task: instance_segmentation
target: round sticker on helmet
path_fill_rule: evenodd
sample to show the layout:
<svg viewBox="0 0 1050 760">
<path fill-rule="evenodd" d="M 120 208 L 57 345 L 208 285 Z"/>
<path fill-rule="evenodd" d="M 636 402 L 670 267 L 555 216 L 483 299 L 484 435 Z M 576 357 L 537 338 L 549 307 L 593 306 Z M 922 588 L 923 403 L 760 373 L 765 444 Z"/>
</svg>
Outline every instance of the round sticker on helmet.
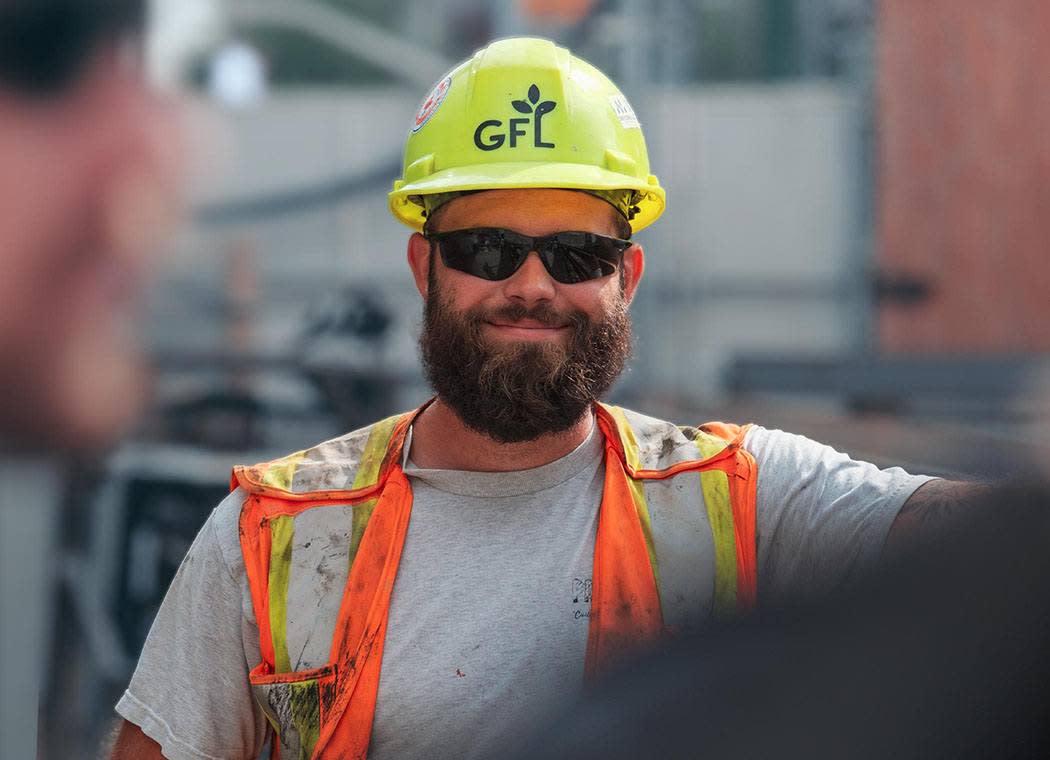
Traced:
<svg viewBox="0 0 1050 760">
<path fill-rule="evenodd" d="M 416 132 L 422 128 L 437 110 L 445 98 L 451 86 L 451 76 L 449 76 L 437 83 L 422 104 L 414 119 L 412 132 Z"/>
</svg>

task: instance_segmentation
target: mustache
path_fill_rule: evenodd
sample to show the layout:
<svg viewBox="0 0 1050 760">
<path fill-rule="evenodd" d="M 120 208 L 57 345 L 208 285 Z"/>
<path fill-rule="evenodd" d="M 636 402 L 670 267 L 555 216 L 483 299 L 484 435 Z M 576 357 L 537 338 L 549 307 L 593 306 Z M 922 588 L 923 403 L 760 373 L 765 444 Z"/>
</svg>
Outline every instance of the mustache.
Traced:
<svg viewBox="0 0 1050 760">
<path fill-rule="evenodd" d="M 578 328 L 586 324 L 586 317 L 578 312 L 565 314 L 558 311 L 548 304 L 540 303 L 530 307 L 520 303 L 510 303 L 503 306 L 487 310 L 478 310 L 471 313 L 471 320 L 475 326 L 479 326 L 484 322 L 498 321 L 503 322 L 515 322 L 527 319 L 537 322 L 546 327 L 559 327 L 570 326 Z"/>
</svg>

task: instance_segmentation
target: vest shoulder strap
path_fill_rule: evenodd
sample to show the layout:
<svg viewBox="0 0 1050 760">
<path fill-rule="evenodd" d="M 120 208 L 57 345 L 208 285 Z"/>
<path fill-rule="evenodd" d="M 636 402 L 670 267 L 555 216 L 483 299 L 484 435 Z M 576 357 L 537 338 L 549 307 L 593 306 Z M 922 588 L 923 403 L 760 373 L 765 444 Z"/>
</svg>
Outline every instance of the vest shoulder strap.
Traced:
<svg viewBox="0 0 1050 760">
<path fill-rule="evenodd" d="M 599 423 L 605 430 L 608 440 L 618 451 L 629 475 L 637 479 L 658 479 L 665 478 L 686 470 L 693 470 L 731 460 L 742 446 L 748 427 L 715 422 L 696 427 L 678 425 L 615 406 L 598 404 Z"/>
<path fill-rule="evenodd" d="M 413 417 L 412 412 L 394 416 L 305 450 L 268 462 L 234 468 L 230 487 L 240 487 L 250 494 L 270 496 L 295 501 L 336 499 L 344 502 L 367 498 L 381 487 L 391 467 L 400 457 L 406 432 Z"/>
<path fill-rule="evenodd" d="M 607 438 L 621 456 L 628 476 L 638 482 L 663 479 L 688 471 L 699 472 L 704 505 L 711 528 L 715 551 L 715 586 L 714 611 L 717 616 L 724 617 L 752 609 L 757 601 L 757 546 L 756 523 L 757 467 L 753 456 L 742 446 L 749 427 L 721 422 L 709 422 L 699 426 L 680 426 L 618 407 L 599 405 L 599 423 L 606 427 Z M 643 488 L 634 488 L 633 493 L 654 572 L 659 584 L 659 557 L 653 542 L 651 519 Z"/>
</svg>

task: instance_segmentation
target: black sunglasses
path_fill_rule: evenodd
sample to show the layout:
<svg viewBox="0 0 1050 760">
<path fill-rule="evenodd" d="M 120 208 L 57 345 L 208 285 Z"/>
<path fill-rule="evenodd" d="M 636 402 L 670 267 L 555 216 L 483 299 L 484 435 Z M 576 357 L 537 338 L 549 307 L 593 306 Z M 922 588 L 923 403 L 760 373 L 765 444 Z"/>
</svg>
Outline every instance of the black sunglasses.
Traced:
<svg viewBox="0 0 1050 760">
<path fill-rule="evenodd" d="M 621 266 L 624 252 L 633 244 L 629 241 L 583 231 L 565 231 L 542 237 L 532 237 L 510 230 L 498 228 L 477 228 L 426 234 L 432 246 L 438 243 L 442 261 L 450 268 L 491 281 L 499 281 L 510 277 L 520 268 L 531 251 L 536 251 L 544 266 L 553 279 L 564 284 L 575 284 L 611 275 Z"/>
<path fill-rule="evenodd" d="M 59 95 L 73 85 L 101 44 L 140 32 L 144 22 L 145 4 L 142 0 L 10 0 L 0 0 L 0 87 L 7 87 L 28 96 L 45 97 Z"/>
</svg>

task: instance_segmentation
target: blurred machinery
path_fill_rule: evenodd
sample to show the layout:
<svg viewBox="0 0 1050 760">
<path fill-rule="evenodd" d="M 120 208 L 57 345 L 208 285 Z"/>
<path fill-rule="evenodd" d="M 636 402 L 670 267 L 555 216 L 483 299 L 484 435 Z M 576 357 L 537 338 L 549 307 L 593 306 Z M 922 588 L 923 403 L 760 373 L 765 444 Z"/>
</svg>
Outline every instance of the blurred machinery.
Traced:
<svg viewBox="0 0 1050 760">
<path fill-rule="evenodd" d="M 63 541 L 59 576 L 61 583 L 55 661 L 64 665 L 52 670 L 46 715 L 65 717 L 65 732 L 45 731 L 49 757 L 75 756 L 74 748 L 98 743 L 171 579 L 208 514 L 226 496 L 232 464 L 258 461 L 329 438 L 395 411 L 397 381 L 378 362 L 392 315 L 372 293 L 342 292 L 311 306 L 301 331 L 301 354 L 280 359 L 232 352 L 224 356 L 167 356 L 157 368 L 179 392 L 162 400 L 134 438 L 126 442 L 101 465 L 73 473 L 63 512 Z"/>
</svg>

